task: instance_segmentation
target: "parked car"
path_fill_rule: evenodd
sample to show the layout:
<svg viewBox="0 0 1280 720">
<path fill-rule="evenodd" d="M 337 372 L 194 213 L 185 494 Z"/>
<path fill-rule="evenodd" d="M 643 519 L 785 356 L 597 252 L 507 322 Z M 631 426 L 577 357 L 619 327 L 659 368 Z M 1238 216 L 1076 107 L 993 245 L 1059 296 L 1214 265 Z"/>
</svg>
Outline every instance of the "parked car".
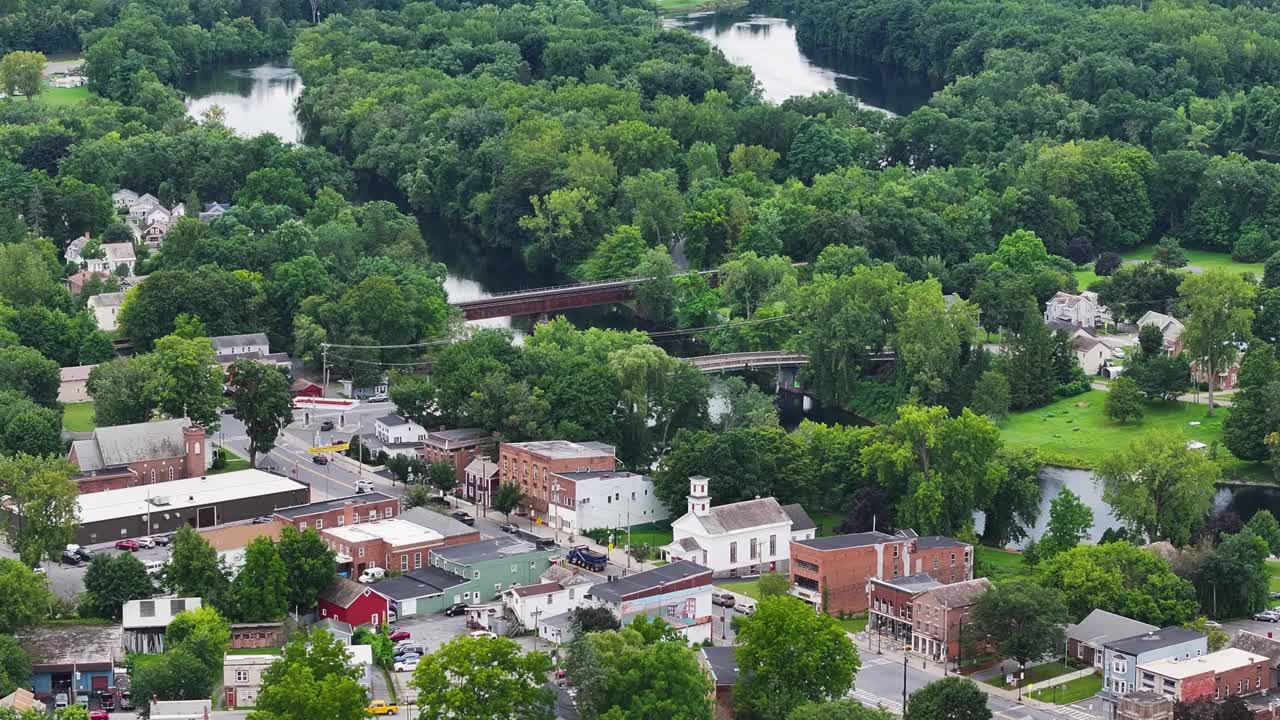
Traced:
<svg viewBox="0 0 1280 720">
<path fill-rule="evenodd" d="M 398 654 L 394 657 L 396 663 L 417 662 L 422 656 L 422 654 L 417 652 L 406 652 L 404 653 Z"/>
<path fill-rule="evenodd" d="M 155 577 L 162 573 L 167 563 L 164 561 L 153 560 L 144 562 L 144 566 L 149 576 Z"/>
<path fill-rule="evenodd" d="M 358 579 L 360 583 L 370 583 L 385 578 L 386 574 L 386 570 L 384 568 L 376 567 L 367 567 L 361 574 Z"/>
<path fill-rule="evenodd" d="M 154 535 L 152 538 L 157 546 L 169 546 L 172 540 L 172 536 L 168 534 L 164 534 L 160 535 Z"/>
<path fill-rule="evenodd" d="M 397 642 L 410 639 L 411 635 L 408 631 L 402 630 L 398 630 L 389 634 L 389 639 L 394 642 Z"/>
<path fill-rule="evenodd" d="M 367 706 L 366 711 L 371 715 L 394 715 L 398 713 L 398 707 L 383 700 L 374 700 Z"/>
<path fill-rule="evenodd" d="M 68 695 L 65 693 L 57 693 L 55 696 L 55 709 L 60 709 L 68 707 Z"/>
<path fill-rule="evenodd" d="M 535 541 L 536 547 L 540 550 L 550 550 L 555 549 L 559 546 L 553 538 L 540 538 Z"/>
<path fill-rule="evenodd" d="M 97 708 L 88 711 L 88 716 L 89 720 L 109 720 L 109 715 L 107 710 L 101 708 Z"/>
<path fill-rule="evenodd" d="M 68 544 L 66 547 L 66 551 L 74 554 L 85 562 L 89 562 L 92 558 L 89 552 L 79 545 L 73 544 Z"/>
<path fill-rule="evenodd" d="M 736 604 L 736 597 L 731 593 L 724 592 L 720 593 L 713 593 L 712 597 L 712 601 L 714 605 L 730 608 L 734 607 Z"/>
<path fill-rule="evenodd" d="M 1266 610 L 1253 614 L 1252 620 L 1276 623 L 1276 622 L 1280 621 L 1280 615 L 1271 610 Z"/>
<path fill-rule="evenodd" d="M 381 402 L 385 402 L 389 401 L 389 396 L 385 393 L 377 393 L 372 395 L 367 398 L 367 402 L 376 403 Z"/>
<path fill-rule="evenodd" d="M 81 559 L 76 554 L 64 551 L 61 557 L 61 563 L 66 565 L 77 566 L 81 564 Z"/>
<path fill-rule="evenodd" d="M 125 550 L 130 552 L 134 552 L 140 549 L 140 545 L 137 541 L 130 539 L 123 539 L 115 542 L 115 548 L 121 550 Z"/>
<path fill-rule="evenodd" d="M 734 604 L 734 611 L 749 616 L 754 614 L 756 608 L 754 604 L 745 602 Z"/>
<path fill-rule="evenodd" d="M 354 486 L 357 493 L 371 492 L 374 487 L 372 480 L 364 479 L 358 479 Z"/>
<path fill-rule="evenodd" d="M 153 538 L 146 536 L 137 538 L 138 547 L 148 549 L 156 547 L 156 543 Z"/>
<path fill-rule="evenodd" d="M 458 616 L 464 614 L 467 608 L 467 604 L 463 603 L 456 603 L 445 609 L 444 614 L 449 617 Z"/>
<path fill-rule="evenodd" d="M 1276 599 L 1280 599 L 1280 591 L 1278 591 L 1270 593 L 1271 598 Z"/>
<path fill-rule="evenodd" d="M 335 430 L 335 423 L 331 420 L 326 420 L 321 423 L 320 430 L 326 432 Z"/>
<path fill-rule="evenodd" d="M 473 526 L 476 520 L 468 513 L 464 511 L 457 511 L 450 513 L 450 516 L 462 523 L 469 526 Z"/>
<path fill-rule="evenodd" d="M 418 665 L 418 659 L 414 659 L 406 662 L 396 662 L 393 667 L 396 672 L 411 672 L 415 671 Z"/>
<path fill-rule="evenodd" d="M 317 454 L 313 456 L 312 461 L 314 464 L 321 465 L 326 465 L 329 463 L 329 459 L 326 455 L 322 454 Z"/>
<path fill-rule="evenodd" d="M 38 565 L 30 569 L 35 575 L 46 575 L 47 573 L 46 569 L 42 566 Z"/>
<path fill-rule="evenodd" d="M 499 526 L 499 528 L 502 532 L 509 533 L 513 533 L 517 531 L 517 527 L 511 523 L 504 523 Z"/>
<path fill-rule="evenodd" d="M 425 654 L 422 647 L 414 642 L 410 641 L 398 644 L 393 651 L 393 656 L 402 656 L 411 653 L 415 653 L 419 655 Z"/>
<path fill-rule="evenodd" d="M 475 638 L 492 639 L 496 639 L 497 635 L 491 631 L 481 630 L 476 630 L 470 633 L 470 637 Z"/>
</svg>

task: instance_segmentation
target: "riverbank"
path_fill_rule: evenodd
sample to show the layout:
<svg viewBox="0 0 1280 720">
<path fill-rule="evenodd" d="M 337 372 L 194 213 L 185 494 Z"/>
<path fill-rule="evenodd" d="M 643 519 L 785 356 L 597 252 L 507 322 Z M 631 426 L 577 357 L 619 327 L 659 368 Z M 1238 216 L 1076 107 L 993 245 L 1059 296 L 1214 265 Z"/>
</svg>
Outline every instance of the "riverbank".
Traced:
<svg viewBox="0 0 1280 720">
<path fill-rule="evenodd" d="M 657 0 L 658 14 L 663 15 L 710 11 L 721 11 L 736 10 L 747 6 L 746 0 Z"/>
</svg>

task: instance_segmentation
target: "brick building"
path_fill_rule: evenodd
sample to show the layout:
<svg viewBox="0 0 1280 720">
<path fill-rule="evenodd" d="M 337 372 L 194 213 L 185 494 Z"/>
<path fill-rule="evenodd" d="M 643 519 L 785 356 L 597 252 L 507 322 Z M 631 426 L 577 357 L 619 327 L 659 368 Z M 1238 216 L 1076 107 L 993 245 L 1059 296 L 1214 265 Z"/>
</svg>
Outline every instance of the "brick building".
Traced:
<svg viewBox="0 0 1280 720">
<path fill-rule="evenodd" d="M 911 529 L 895 533 L 869 532 L 791 541 L 791 568 L 792 594 L 817 606 L 825 602 L 825 610 L 830 614 L 866 612 L 869 604 L 868 579 L 890 579 L 923 573 L 942 584 L 966 581 L 972 579 L 973 553 L 971 545 L 945 536 L 918 537 Z"/>
<path fill-rule="evenodd" d="M 300 530 L 313 529 L 319 530 L 400 516 L 400 499 L 377 491 L 277 509 L 274 513 L 275 518 Z"/>
<path fill-rule="evenodd" d="M 560 440 L 517 443 L 502 443 L 499 447 L 500 483 L 518 483 L 523 493 L 522 507 L 532 518 L 544 522 L 548 521 L 548 510 L 552 495 L 550 474 L 565 472 L 611 471 L 616 468 L 615 448 L 606 444 L 595 442 L 578 443 Z"/>
<path fill-rule="evenodd" d="M 466 469 L 471 462 L 481 456 L 487 454 L 491 456 L 494 439 L 492 433 L 478 428 L 463 428 L 428 432 L 422 445 L 416 451 L 423 460 L 429 463 L 444 462 L 455 468 L 457 486 L 462 487 L 466 480 Z"/>
<path fill-rule="evenodd" d="M 736 716 L 733 693 L 737 680 L 738 671 L 736 656 L 736 647 L 731 646 L 701 647 L 698 656 L 699 663 L 712 681 L 714 688 L 712 692 L 715 720 L 733 720 Z"/>
<path fill-rule="evenodd" d="M 917 596 L 912 603 L 913 624 L 912 633 L 912 651 L 938 662 L 944 663 L 960 657 L 963 627 L 968 622 L 974 606 L 980 597 L 993 587 L 987 578 L 980 578 L 944 585 L 927 590 Z"/>
<path fill-rule="evenodd" d="M 352 577 L 357 576 L 369 567 L 378 567 L 401 572 L 420 569 L 428 563 L 431 549 L 447 546 L 446 538 L 438 532 L 399 518 L 388 518 L 371 522 L 324 527 L 318 531 L 326 543 L 336 553 L 339 571 L 349 568 Z"/>
<path fill-rule="evenodd" d="M 80 472 L 76 478 L 79 492 L 86 493 L 120 489 L 140 485 L 203 476 L 211 464 L 213 455 L 207 453 L 205 431 L 184 418 L 163 421 L 97 428 L 90 439 L 74 441 L 67 457 L 69 462 L 79 468 Z"/>
<path fill-rule="evenodd" d="M 867 584 L 868 608 L 868 631 L 890 636 L 909 643 L 912 634 L 914 617 L 913 610 L 914 601 L 921 593 L 943 585 L 926 573 L 893 578 L 868 578 Z"/>
<path fill-rule="evenodd" d="M 1160 693 L 1180 703 L 1206 699 L 1222 701 L 1235 696 L 1245 696 L 1269 692 L 1272 687 L 1270 660 L 1267 656 L 1236 648 L 1228 648 L 1203 655 L 1188 657 L 1173 657 L 1140 664 L 1137 669 L 1137 690 Z"/>
</svg>

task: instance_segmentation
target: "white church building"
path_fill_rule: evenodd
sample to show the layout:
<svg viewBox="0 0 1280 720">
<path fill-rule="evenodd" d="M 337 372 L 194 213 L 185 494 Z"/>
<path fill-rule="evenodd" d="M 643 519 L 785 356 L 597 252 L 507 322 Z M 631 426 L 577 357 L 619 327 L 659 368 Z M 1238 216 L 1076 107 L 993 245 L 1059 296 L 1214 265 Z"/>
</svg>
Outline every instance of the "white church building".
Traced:
<svg viewBox="0 0 1280 720">
<path fill-rule="evenodd" d="M 709 479 L 703 476 L 692 476 L 690 480 L 690 492 L 687 498 L 687 512 L 672 523 L 673 542 L 661 548 L 668 562 L 686 560 L 710 568 L 715 576 L 751 576 L 771 572 L 787 572 L 789 564 L 790 541 L 813 539 L 816 534 L 816 525 L 799 504 L 780 505 L 774 497 L 761 498 L 713 507 L 708 489 Z"/>
</svg>

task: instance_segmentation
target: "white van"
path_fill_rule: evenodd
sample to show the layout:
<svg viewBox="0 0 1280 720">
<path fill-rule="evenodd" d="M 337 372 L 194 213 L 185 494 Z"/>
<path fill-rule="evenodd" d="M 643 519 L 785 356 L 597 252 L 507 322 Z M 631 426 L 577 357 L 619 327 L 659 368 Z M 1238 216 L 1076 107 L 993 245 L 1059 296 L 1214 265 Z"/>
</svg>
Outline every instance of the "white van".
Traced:
<svg viewBox="0 0 1280 720">
<path fill-rule="evenodd" d="M 148 574 L 149 575 L 154 577 L 160 574 L 164 569 L 166 565 L 166 561 L 153 560 L 149 561 L 145 561 L 144 566 Z"/>
<path fill-rule="evenodd" d="M 364 583 L 370 583 L 385 578 L 386 574 L 386 570 L 383 568 L 372 566 L 364 570 L 359 577 L 359 582 Z"/>
</svg>

